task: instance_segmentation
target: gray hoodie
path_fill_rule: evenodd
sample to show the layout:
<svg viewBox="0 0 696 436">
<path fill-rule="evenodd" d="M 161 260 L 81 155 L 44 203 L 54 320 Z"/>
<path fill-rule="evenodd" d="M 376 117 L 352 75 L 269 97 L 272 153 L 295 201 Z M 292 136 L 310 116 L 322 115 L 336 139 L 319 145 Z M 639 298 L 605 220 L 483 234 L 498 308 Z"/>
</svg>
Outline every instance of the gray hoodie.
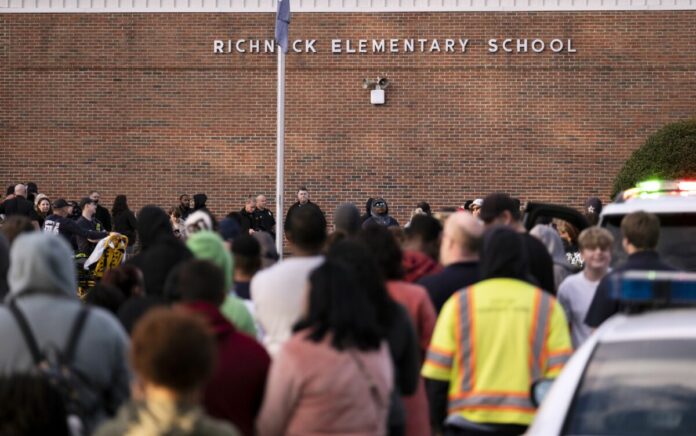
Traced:
<svg viewBox="0 0 696 436">
<path fill-rule="evenodd" d="M 14 300 L 27 319 L 39 347 L 43 351 L 53 346 L 63 351 L 67 342 L 67 337 L 82 304 L 76 297 L 77 284 L 72 250 L 61 237 L 37 232 L 20 235 L 12 244 L 8 279 L 10 291 L 4 302 Z M 101 394 L 103 399 L 100 410 L 86 424 L 88 432 L 109 413 L 113 413 L 129 396 L 129 370 L 127 365 L 128 341 L 127 335 L 116 318 L 101 309 L 92 306 L 77 345 L 73 366 L 88 377 L 95 390 Z M 6 306 L 0 306 L 0 330 L 2 337 L 0 344 L 0 374 L 29 371 L 34 365 L 31 354 L 12 314 Z"/>
<path fill-rule="evenodd" d="M 563 281 L 567 277 L 574 272 L 572 266 L 567 262 L 562 240 L 556 230 L 547 225 L 537 225 L 528 232 L 541 241 L 547 249 L 553 260 L 555 292 Z"/>
</svg>

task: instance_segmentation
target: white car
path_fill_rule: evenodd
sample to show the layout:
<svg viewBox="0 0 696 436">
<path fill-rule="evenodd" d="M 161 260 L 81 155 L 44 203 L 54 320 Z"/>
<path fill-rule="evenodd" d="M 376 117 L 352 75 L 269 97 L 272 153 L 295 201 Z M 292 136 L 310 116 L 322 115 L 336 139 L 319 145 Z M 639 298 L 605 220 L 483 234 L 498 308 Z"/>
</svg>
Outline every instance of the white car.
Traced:
<svg viewBox="0 0 696 436">
<path fill-rule="evenodd" d="M 555 381 L 546 381 L 535 385 L 533 397 L 543 396 L 543 401 L 527 434 L 537 436 L 582 435 L 624 435 L 628 436 L 657 435 L 696 435 L 696 274 L 690 273 L 628 272 L 625 277 L 642 277 L 637 283 L 644 283 L 649 276 L 657 285 L 627 287 L 632 301 L 639 301 L 643 307 L 654 306 L 659 308 L 632 314 L 618 314 L 608 320 L 578 349 Z M 675 302 L 686 305 L 691 307 L 674 308 Z M 543 395 L 550 383 L 550 389 Z"/>
<path fill-rule="evenodd" d="M 599 225 L 607 229 L 613 234 L 615 241 L 612 264 L 617 265 L 624 262 L 626 255 L 621 246 L 621 240 L 620 223 L 624 216 L 635 211 L 645 211 L 656 215 L 660 220 L 660 236 L 657 250 L 663 260 L 677 269 L 689 271 L 696 271 L 696 181 L 690 180 L 668 181 L 652 180 L 639 183 L 636 187 L 623 192 L 616 201 L 605 206 L 601 212 Z"/>
</svg>

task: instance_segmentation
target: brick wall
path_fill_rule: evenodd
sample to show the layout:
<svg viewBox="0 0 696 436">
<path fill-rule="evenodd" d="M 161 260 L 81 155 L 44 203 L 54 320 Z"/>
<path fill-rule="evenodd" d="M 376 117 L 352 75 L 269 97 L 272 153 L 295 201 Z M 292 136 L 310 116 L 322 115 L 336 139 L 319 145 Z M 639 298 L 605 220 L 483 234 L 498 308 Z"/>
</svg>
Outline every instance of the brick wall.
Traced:
<svg viewBox="0 0 696 436">
<path fill-rule="evenodd" d="M 286 118 L 286 208 L 292 203 L 297 185 L 306 184 L 314 200 L 330 214 L 339 202 L 354 201 L 361 207 L 368 196 L 385 196 L 396 218 L 404 224 L 416 202 L 427 199 L 435 208 L 454 205 L 499 189 L 525 199 L 552 201 L 578 206 L 591 194 L 607 199 L 614 176 L 630 153 L 663 124 L 696 115 L 696 11 L 665 12 L 293 14 L 290 39 L 316 39 L 317 54 L 290 54 L 287 59 Z M 272 39 L 275 14 L 0 14 L 0 183 L 34 180 L 49 196 L 77 199 L 95 186 L 108 204 L 116 194 L 126 193 L 133 209 L 148 203 L 172 206 L 180 193 L 206 192 L 216 214 L 239 209 L 248 194 L 266 193 L 272 202 L 275 194 L 275 149 L 276 57 L 271 54 L 213 54 L 213 39 Z M 412 38 L 469 38 L 467 53 L 331 54 L 331 38 L 351 39 Z M 572 38 L 576 53 L 488 53 L 488 38 Z M 390 78 L 386 106 L 372 106 L 361 81 L 381 75 Z"/>
</svg>

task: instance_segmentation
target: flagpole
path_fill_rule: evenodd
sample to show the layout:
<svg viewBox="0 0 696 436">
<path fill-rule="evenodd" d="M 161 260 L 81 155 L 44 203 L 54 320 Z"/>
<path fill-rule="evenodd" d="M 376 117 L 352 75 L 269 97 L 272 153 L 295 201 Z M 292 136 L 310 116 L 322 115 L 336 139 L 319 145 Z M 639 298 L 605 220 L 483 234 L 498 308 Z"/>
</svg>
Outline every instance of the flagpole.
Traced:
<svg viewBox="0 0 696 436">
<path fill-rule="evenodd" d="M 276 212 L 277 216 L 276 243 L 276 248 L 280 259 L 282 260 L 283 256 L 284 228 L 283 200 L 284 188 L 284 119 L 285 93 L 285 55 L 284 51 L 280 46 L 276 46 L 278 54 L 277 71 L 278 78 L 277 83 L 277 149 L 276 182 Z"/>
</svg>

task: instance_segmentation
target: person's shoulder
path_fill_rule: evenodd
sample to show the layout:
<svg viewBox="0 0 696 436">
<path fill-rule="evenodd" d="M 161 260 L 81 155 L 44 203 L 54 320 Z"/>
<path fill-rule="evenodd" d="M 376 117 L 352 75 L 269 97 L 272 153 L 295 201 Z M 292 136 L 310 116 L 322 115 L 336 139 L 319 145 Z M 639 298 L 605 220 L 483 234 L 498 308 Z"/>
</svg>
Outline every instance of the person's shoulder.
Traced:
<svg viewBox="0 0 696 436">
<path fill-rule="evenodd" d="M 404 281 L 400 281 L 395 284 L 406 292 L 407 292 L 413 296 L 419 298 L 428 298 L 427 291 L 426 287 L 421 284 L 417 283 L 413 283 Z"/>
<path fill-rule="evenodd" d="M 570 297 L 574 290 L 583 283 L 582 271 L 568 276 L 560 283 L 558 289 L 557 296 L 559 300 Z"/>
<path fill-rule="evenodd" d="M 240 356 L 244 354 L 243 358 L 246 359 L 252 357 L 270 362 L 270 356 L 266 350 L 256 339 L 244 332 L 237 330 L 234 335 L 235 350 Z"/>
<path fill-rule="evenodd" d="M 108 337 L 118 340 L 120 342 L 128 342 L 128 337 L 122 325 L 114 315 L 102 308 L 93 306 L 86 306 L 89 313 L 87 321 L 87 324 L 93 324 L 92 328 L 86 330 L 93 330 L 94 335 Z"/>
<path fill-rule="evenodd" d="M 584 279 L 583 275 L 583 271 L 579 271 L 579 272 L 569 275 L 563 280 L 559 286 L 559 292 L 561 288 L 568 288 L 578 284 L 582 283 Z"/>
</svg>

